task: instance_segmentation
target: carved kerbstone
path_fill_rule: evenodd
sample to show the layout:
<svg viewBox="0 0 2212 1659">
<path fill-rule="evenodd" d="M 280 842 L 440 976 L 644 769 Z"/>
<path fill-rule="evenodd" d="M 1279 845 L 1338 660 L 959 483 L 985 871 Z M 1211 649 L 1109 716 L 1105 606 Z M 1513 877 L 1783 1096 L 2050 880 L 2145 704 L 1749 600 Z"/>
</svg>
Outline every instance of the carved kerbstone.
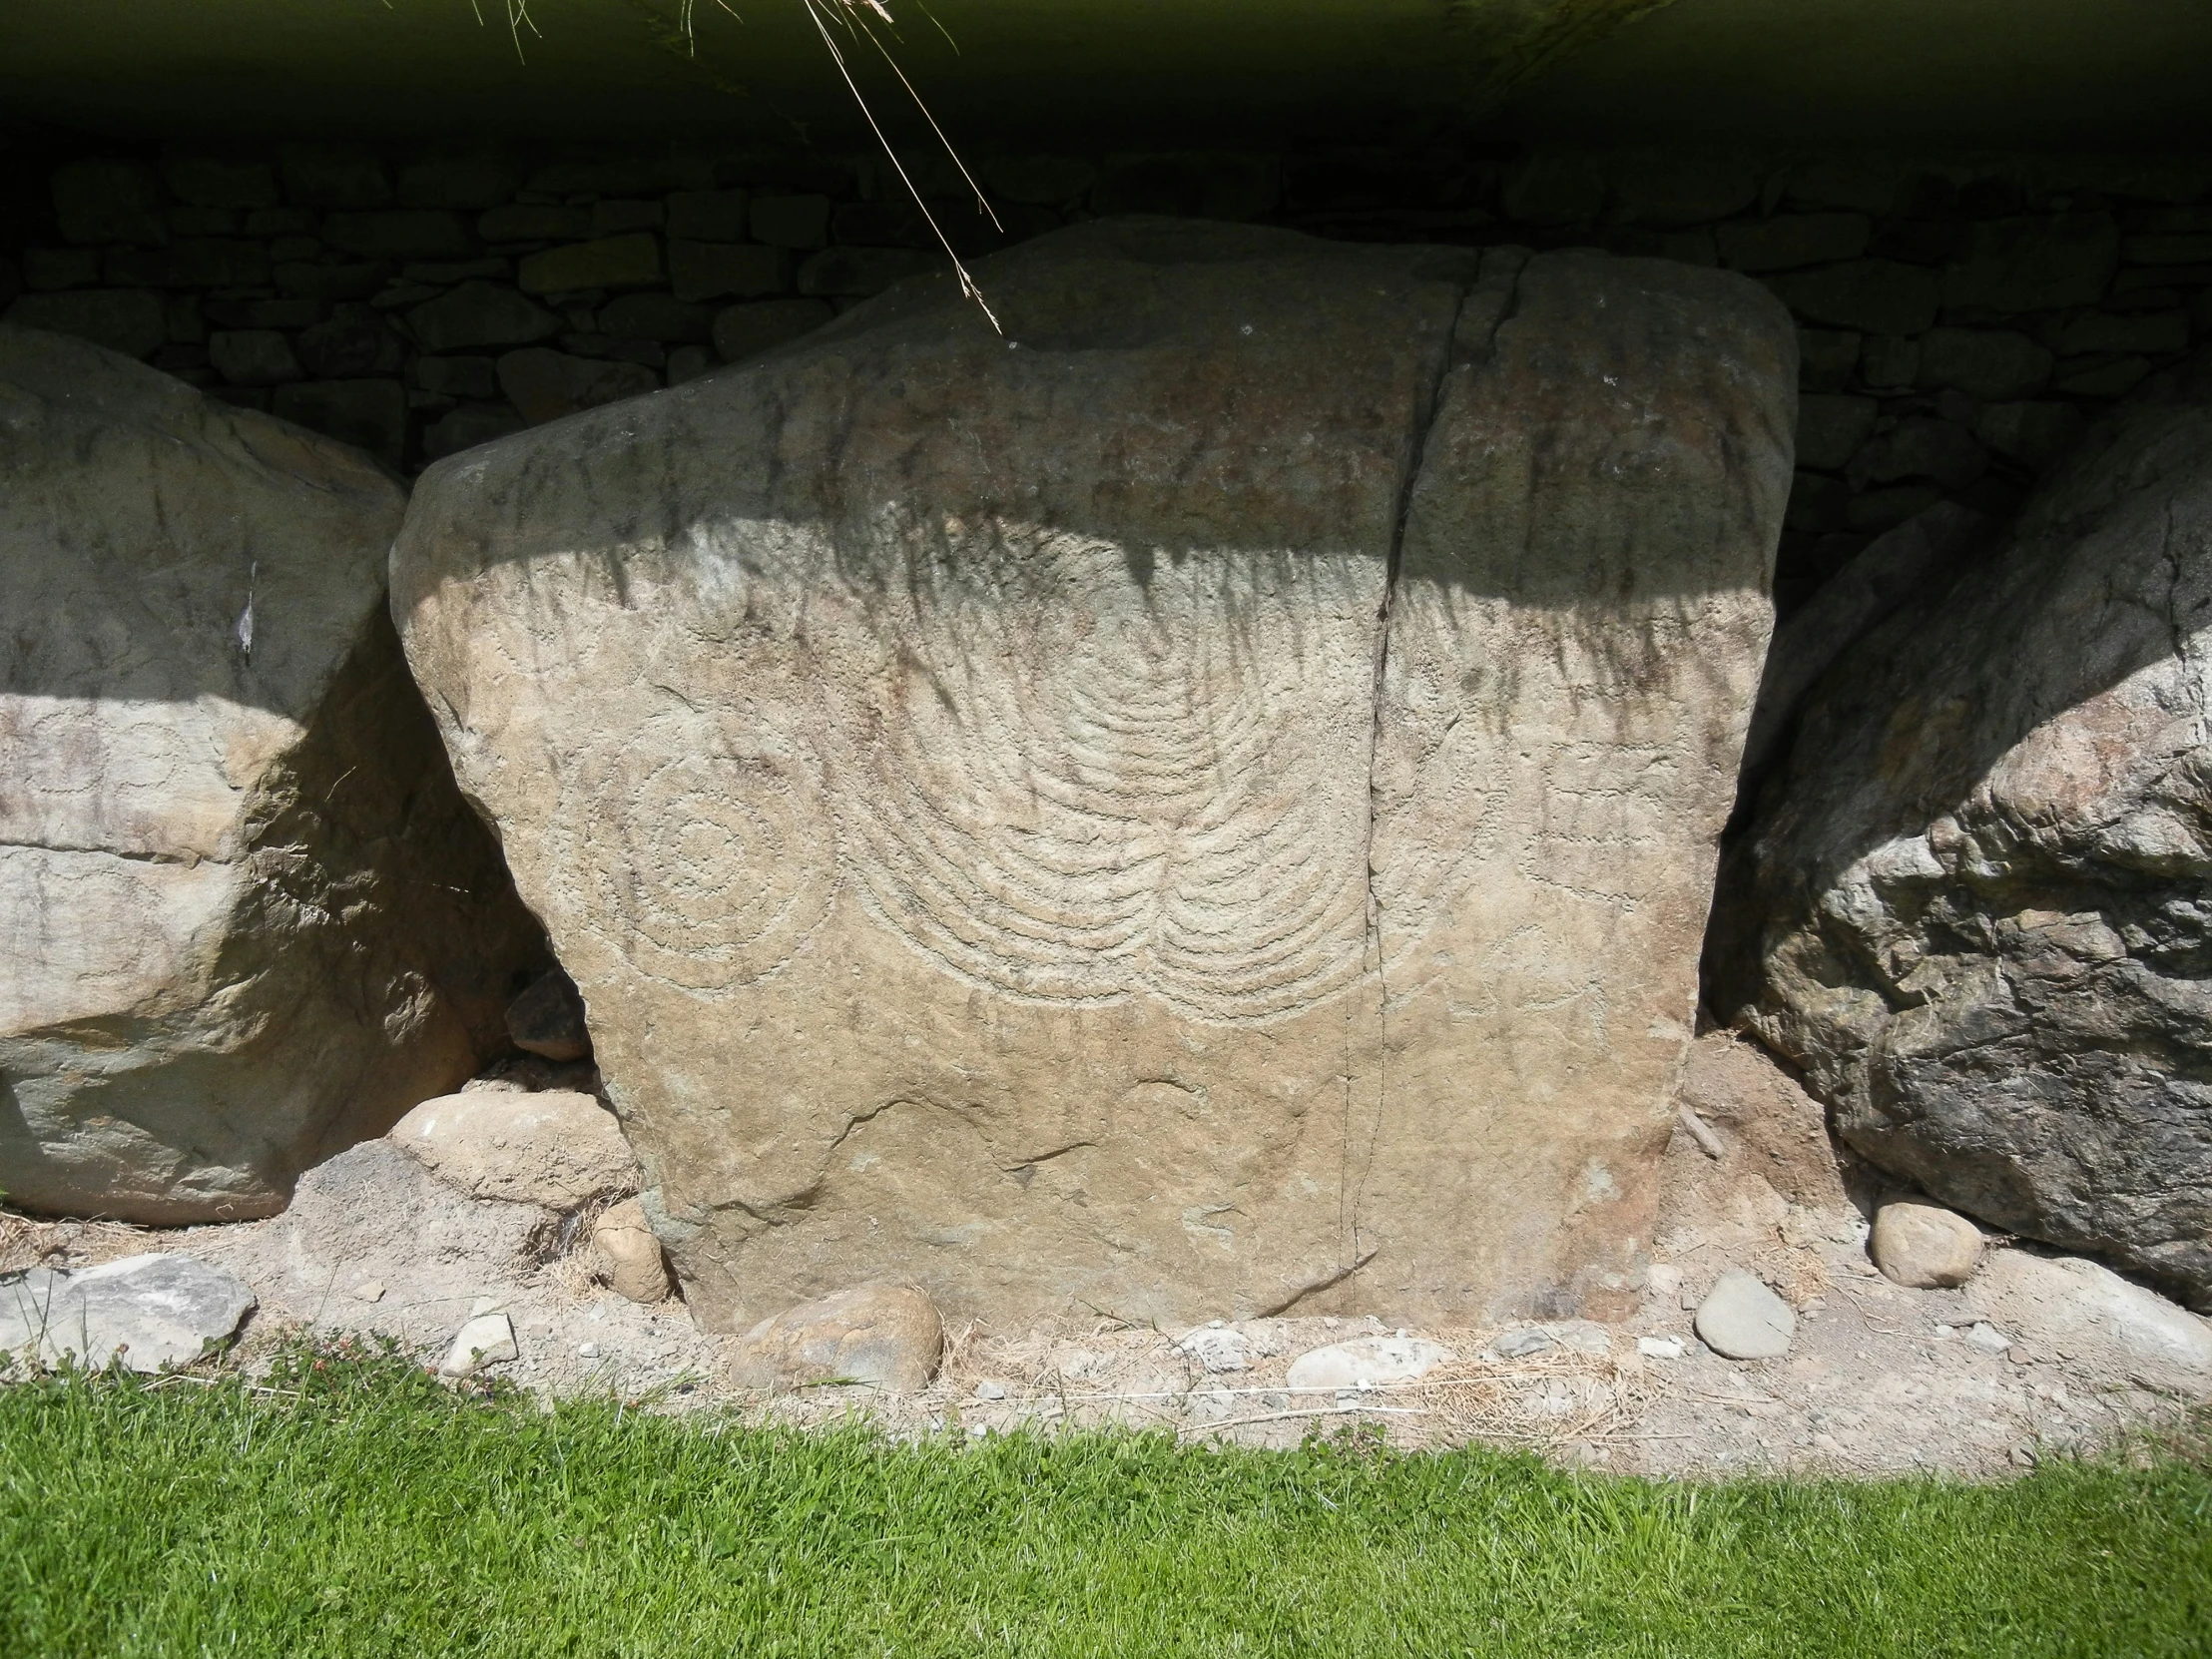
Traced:
<svg viewBox="0 0 2212 1659">
<path fill-rule="evenodd" d="M 1795 340 L 1782 308 L 1744 279 L 1651 262 L 1344 247 L 1277 232 L 1124 220 L 1046 237 L 978 269 L 1004 336 L 941 280 L 914 282 L 754 364 L 457 456 L 426 473 L 394 553 L 394 611 L 465 788 L 495 815 L 515 873 L 587 1000 L 601 1068 L 648 1172 L 646 1203 L 703 1320 L 727 1328 L 864 1278 L 923 1282 L 953 1315 L 1095 1308 L 1141 1319 L 1300 1308 L 1455 1318 L 1618 1310 L 1636 1283 L 1671 1077 L 1687 1042 L 1714 853 L 1770 623 L 1765 588 L 1790 476 Z"/>
</svg>

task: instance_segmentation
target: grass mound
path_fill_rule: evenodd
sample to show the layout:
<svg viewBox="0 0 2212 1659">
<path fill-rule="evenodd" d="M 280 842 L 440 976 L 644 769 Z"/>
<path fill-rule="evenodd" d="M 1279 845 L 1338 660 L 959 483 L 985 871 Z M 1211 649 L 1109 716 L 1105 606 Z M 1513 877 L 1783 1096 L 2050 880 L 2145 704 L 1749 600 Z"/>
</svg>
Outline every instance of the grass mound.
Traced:
<svg viewBox="0 0 2212 1659">
<path fill-rule="evenodd" d="M 2203 1654 L 2212 1640 L 2212 1465 L 2176 1450 L 2122 1462 L 2053 1464 L 2001 1488 L 1945 1482 L 1673 1484 L 1555 1471 L 1521 1455 L 1390 1453 L 1356 1437 L 1283 1453 L 1178 1446 L 1169 1437 L 1096 1434 L 893 1443 L 859 1426 L 814 1435 L 642 1412 L 610 1399 L 548 1409 L 501 1389 L 451 1394 L 399 1355 L 344 1345 L 290 1358 L 264 1383 L 61 1377 L 0 1389 L 0 1653 L 35 1654 L 901 1655 L 1446 1654 L 1875 1655 Z"/>
</svg>

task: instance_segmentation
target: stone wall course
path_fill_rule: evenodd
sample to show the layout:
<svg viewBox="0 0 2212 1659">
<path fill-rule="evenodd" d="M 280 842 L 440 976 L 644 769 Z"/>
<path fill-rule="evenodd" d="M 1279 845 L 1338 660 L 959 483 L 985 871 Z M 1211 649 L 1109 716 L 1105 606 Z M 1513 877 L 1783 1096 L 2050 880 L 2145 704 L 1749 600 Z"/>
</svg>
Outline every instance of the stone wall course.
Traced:
<svg viewBox="0 0 2212 1659">
<path fill-rule="evenodd" d="M 1846 474 L 1863 447 L 1913 419 L 1944 420 L 1990 457 L 1972 492 L 2020 494 L 2089 416 L 2212 333 L 2212 167 L 2200 158 L 1913 157 L 1860 151 L 1770 158 L 1541 148 L 1515 159 L 1438 146 L 1414 150 L 1300 148 L 1289 153 L 985 154 L 973 162 L 1003 229 L 994 229 L 944 158 L 902 158 L 963 260 L 1090 215 L 1136 210 L 1270 221 L 1341 240 L 1554 248 L 1580 245 L 1748 272 L 1792 306 L 1800 325 L 1801 387 L 1811 400 L 1776 593 L 1787 609 L 1869 533 L 1941 482 Z M 571 380 L 662 385 L 780 346 L 898 279 L 943 264 L 929 223 L 884 161 L 750 147 L 581 148 L 565 153 L 323 143 L 131 153 L 113 145 L 57 167 L 31 222 L 0 227 L 0 253 L 21 277 L 0 282 L 0 303 L 29 306 L 17 319 L 84 333 L 232 398 L 269 402 L 266 387 L 228 386 L 207 349 L 208 332 L 278 329 L 312 382 L 390 381 L 408 394 L 399 451 L 404 468 L 523 424 L 488 364 L 533 345 L 600 368 L 562 371 Z M 1838 411 L 1872 403 L 1880 430 L 1837 432 Z"/>
</svg>

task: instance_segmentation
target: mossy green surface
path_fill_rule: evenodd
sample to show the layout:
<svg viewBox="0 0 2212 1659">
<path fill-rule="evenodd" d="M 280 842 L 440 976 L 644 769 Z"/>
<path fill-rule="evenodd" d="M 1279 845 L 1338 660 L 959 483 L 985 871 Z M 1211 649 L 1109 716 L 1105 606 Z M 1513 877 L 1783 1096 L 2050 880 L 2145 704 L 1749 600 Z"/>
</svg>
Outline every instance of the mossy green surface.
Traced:
<svg viewBox="0 0 2212 1659">
<path fill-rule="evenodd" d="M 1168 1437 L 1100 1434 L 894 1444 L 860 1428 L 812 1435 L 644 1413 L 610 1400 L 543 1411 L 531 1401 L 458 1401 L 406 1367 L 374 1361 L 320 1373 L 303 1364 L 274 1395 L 199 1383 L 53 1382 L 0 1389 L 0 1653 L 380 1655 L 384 1654 L 1425 1655 L 2194 1655 L 2212 1645 L 2212 1470 L 2173 1452 L 2134 1465 L 2054 1463 L 2014 1483 L 1742 1481 L 1701 1486 L 1552 1471 L 1529 1458 L 1484 1452 L 1394 1455 L 1358 1443 L 1279 1453 L 1175 1445 Z"/>
</svg>

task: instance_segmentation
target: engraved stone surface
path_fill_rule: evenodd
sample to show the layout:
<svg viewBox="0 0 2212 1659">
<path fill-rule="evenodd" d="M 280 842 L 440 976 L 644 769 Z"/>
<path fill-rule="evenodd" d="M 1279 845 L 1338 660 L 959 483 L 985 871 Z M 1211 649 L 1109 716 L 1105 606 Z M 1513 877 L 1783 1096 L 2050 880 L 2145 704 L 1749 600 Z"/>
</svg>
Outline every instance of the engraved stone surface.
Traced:
<svg viewBox="0 0 2212 1659">
<path fill-rule="evenodd" d="M 0 325 L 0 1187 L 15 1207 L 167 1223 L 267 1214 L 281 1207 L 299 1170 L 462 1081 L 505 1043 L 500 1018 L 512 972 L 542 960 L 543 938 L 517 901 L 487 834 L 461 802 L 384 613 L 381 558 L 401 514 L 401 491 L 358 452 L 201 393 L 82 341 Z"/>
<path fill-rule="evenodd" d="M 1131 219 L 1046 237 L 977 268 L 1003 336 L 942 278 L 921 278 L 743 368 L 457 456 L 426 473 L 393 554 L 394 613 L 466 790 L 496 818 L 512 867 L 587 1001 L 600 1069 L 648 1173 L 644 1202 L 703 1321 L 728 1330 L 861 1278 L 916 1279 L 955 1317 L 1099 1308 L 1178 1323 L 1283 1310 L 1556 1317 L 1630 1303 L 1693 999 L 1696 944 L 1769 620 L 1765 586 L 1789 478 L 1795 338 L 1781 309 L 1743 278 L 1646 262 L 1340 246 L 1276 232 Z"/>
</svg>

